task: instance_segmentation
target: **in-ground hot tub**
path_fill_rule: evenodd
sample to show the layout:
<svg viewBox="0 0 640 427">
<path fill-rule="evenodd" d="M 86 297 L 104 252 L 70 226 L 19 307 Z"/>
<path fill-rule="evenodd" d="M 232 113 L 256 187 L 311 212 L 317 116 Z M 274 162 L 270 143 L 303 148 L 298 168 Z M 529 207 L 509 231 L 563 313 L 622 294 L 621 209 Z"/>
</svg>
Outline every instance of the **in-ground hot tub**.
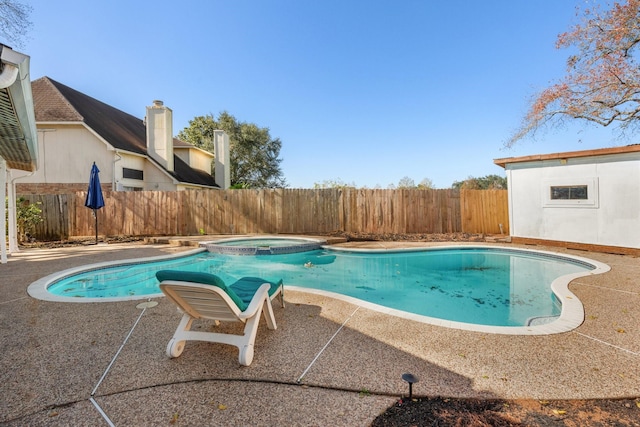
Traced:
<svg viewBox="0 0 640 427">
<path fill-rule="evenodd" d="M 261 236 L 256 238 L 249 237 L 225 239 L 212 242 L 201 243 L 209 252 L 230 255 L 271 255 L 295 253 L 317 250 L 327 243 L 326 240 L 297 237 Z"/>
</svg>

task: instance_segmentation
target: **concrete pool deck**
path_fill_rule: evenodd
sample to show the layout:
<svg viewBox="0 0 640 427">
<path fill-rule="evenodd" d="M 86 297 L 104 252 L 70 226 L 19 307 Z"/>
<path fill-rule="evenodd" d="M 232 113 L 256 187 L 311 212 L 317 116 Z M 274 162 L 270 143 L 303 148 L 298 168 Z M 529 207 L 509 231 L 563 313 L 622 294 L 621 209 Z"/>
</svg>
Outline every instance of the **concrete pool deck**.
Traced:
<svg viewBox="0 0 640 427">
<path fill-rule="evenodd" d="M 367 425 L 409 389 L 400 376 L 409 371 L 421 379 L 413 388 L 414 395 L 451 397 L 565 399 L 640 397 L 640 261 L 637 257 L 539 247 L 527 247 L 594 259 L 612 266 L 609 273 L 580 278 L 571 282 L 570 289 L 585 306 L 585 322 L 572 332 L 545 336 L 498 335 L 445 328 L 394 317 L 325 296 L 289 290 L 285 292 L 286 308 L 273 303 L 279 329 L 270 332 L 261 321 L 252 366 L 240 367 L 235 347 L 190 341 L 181 357 L 168 360 L 164 350 L 181 317 L 166 299 L 157 297 L 158 306 L 144 309 L 136 307 L 145 300 L 110 303 L 59 303 L 36 300 L 26 294 L 28 285 L 46 275 L 72 267 L 113 260 L 164 255 L 191 249 L 174 244 L 112 244 L 51 249 L 30 249 L 11 255 L 8 263 L 0 266 L 0 314 L 2 345 L 0 352 L 0 422 L 4 425 L 110 425 L 159 425 Z M 381 248 L 435 245 L 427 242 L 351 242 L 352 246 Z"/>
</svg>

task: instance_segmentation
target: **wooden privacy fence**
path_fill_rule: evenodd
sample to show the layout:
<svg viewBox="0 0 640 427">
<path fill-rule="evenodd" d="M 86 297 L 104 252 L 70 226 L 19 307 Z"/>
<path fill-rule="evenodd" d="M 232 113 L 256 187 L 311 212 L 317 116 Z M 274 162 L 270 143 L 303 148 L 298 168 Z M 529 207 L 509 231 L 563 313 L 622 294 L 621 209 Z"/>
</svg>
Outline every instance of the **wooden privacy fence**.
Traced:
<svg viewBox="0 0 640 427">
<path fill-rule="evenodd" d="M 291 234 L 324 234 L 342 231 L 356 233 L 394 234 L 413 233 L 454 233 L 458 232 L 498 234 L 502 223 L 503 234 L 508 234 L 507 190 L 434 190 L 412 189 L 380 190 L 358 189 L 325 189 L 313 190 L 291 189 L 262 189 L 258 190 L 240 190 L 159 192 L 155 191 L 135 192 L 104 192 L 105 207 L 97 211 L 99 235 L 123 236 L 274 233 Z M 64 239 L 69 237 L 90 236 L 95 235 L 95 222 L 90 209 L 84 207 L 86 191 L 72 194 L 56 195 L 23 195 L 32 203 L 40 203 L 44 222 L 38 226 L 34 234 L 36 238 L 44 240 Z"/>
<path fill-rule="evenodd" d="M 461 218 L 462 232 L 474 233 L 501 234 L 509 235 L 508 190 L 462 190 L 461 194 Z"/>
<path fill-rule="evenodd" d="M 37 239 L 46 241 L 64 239 L 73 234 L 70 228 L 70 212 L 75 212 L 75 205 L 70 210 L 69 203 L 74 203 L 74 196 L 69 194 L 63 194 L 53 195 L 50 194 L 46 195 L 24 195 L 20 196 L 28 203 L 37 204 L 42 212 L 42 222 L 37 225 L 32 235 Z"/>
</svg>

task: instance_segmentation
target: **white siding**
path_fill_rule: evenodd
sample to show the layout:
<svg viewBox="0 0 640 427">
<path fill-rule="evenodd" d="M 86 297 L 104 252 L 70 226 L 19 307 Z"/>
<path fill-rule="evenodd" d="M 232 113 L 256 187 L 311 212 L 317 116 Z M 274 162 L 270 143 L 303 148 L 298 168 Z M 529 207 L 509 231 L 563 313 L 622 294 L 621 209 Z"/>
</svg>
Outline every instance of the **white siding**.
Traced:
<svg viewBox="0 0 640 427">
<path fill-rule="evenodd" d="M 118 153 L 120 158 L 115 164 L 115 170 L 117 186 L 118 190 L 128 189 L 129 190 L 138 188 L 141 189 L 145 189 L 144 180 L 124 178 L 123 173 L 124 168 L 143 171 L 143 178 L 147 179 L 144 173 L 146 158 L 139 156 L 131 155 L 124 153 Z"/>
<path fill-rule="evenodd" d="M 70 126 L 58 126 L 52 125 L 38 131 L 39 169 L 32 175 L 20 179 L 19 183 L 88 183 L 92 164 L 94 160 L 100 171 L 100 178 L 102 183 L 111 183 L 113 177 L 112 168 L 113 154 L 107 152 L 107 145 L 99 139 L 82 125 Z"/>
<path fill-rule="evenodd" d="M 184 148 L 180 147 L 178 148 L 174 148 L 174 154 L 186 163 L 192 168 L 204 171 L 210 174 L 213 160 L 213 155 L 209 155 L 199 150 L 188 148 Z"/>
<path fill-rule="evenodd" d="M 145 190 L 172 191 L 203 187 L 184 183 L 180 184 L 167 172 L 156 163 L 145 156 L 127 152 L 115 151 L 114 147 L 107 143 L 82 124 L 69 124 L 61 125 L 50 123 L 43 123 L 38 126 L 39 169 L 32 175 L 20 174 L 19 183 L 32 184 L 73 184 L 88 183 L 91 167 L 94 160 L 100 171 L 100 180 L 103 185 L 111 185 L 118 191 L 138 189 Z M 204 170 L 210 174 L 212 155 L 193 149 L 175 151 L 182 151 L 192 168 Z M 143 180 L 124 178 L 123 168 L 143 171 Z"/>
<path fill-rule="evenodd" d="M 146 190 L 176 191 L 177 187 L 172 177 L 144 156 L 115 151 L 111 145 L 107 144 L 84 126 L 80 124 L 76 125 L 62 125 L 47 124 L 39 127 L 38 131 L 39 163 L 39 168 L 33 175 L 21 177 L 19 183 L 41 183 L 45 184 L 58 183 L 69 184 L 88 183 L 92 164 L 94 160 L 100 171 L 100 179 L 102 184 L 115 184 L 115 188 L 119 190 L 138 188 Z M 144 175 L 144 181 L 123 178 L 123 168 L 142 170 Z"/>
<path fill-rule="evenodd" d="M 146 161 L 144 172 L 145 184 L 144 190 L 155 191 L 175 191 L 177 188 L 170 176 L 150 162 Z"/>
</svg>

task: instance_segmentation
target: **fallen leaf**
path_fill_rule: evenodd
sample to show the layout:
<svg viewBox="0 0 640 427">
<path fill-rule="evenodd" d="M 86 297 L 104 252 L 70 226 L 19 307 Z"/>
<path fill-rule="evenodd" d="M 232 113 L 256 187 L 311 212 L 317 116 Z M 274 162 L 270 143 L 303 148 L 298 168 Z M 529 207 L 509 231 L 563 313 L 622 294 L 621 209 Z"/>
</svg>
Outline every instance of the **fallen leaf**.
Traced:
<svg viewBox="0 0 640 427">
<path fill-rule="evenodd" d="M 556 415 L 565 415 L 566 413 L 566 411 L 564 410 L 554 410 L 556 409 L 552 410 L 552 412 Z"/>
<path fill-rule="evenodd" d="M 640 407 L 640 401 L 636 401 L 636 405 L 639 409 Z"/>
<path fill-rule="evenodd" d="M 50 417 L 54 417 L 59 415 L 59 413 L 55 411 L 54 411 L 50 413 L 49 416 Z"/>
<path fill-rule="evenodd" d="M 218 409 L 221 410 L 226 410 L 227 408 L 227 406 L 221 403 L 218 404 Z"/>
<path fill-rule="evenodd" d="M 618 333 L 625 333 L 625 330 L 621 328 L 620 328 L 616 330 Z"/>
<path fill-rule="evenodd" d="M 543 406 L 545 406 L 549 404 L 551 402 L 544 400 L 540 400 L 539 403 Z"/>
<path fill-rule="evenodd" d="M 174 413 L 170 421 L 169 422 L 170 424 L 174 424 L 178 421 L 179 417 L 179 413 Z"/>
</svg>

